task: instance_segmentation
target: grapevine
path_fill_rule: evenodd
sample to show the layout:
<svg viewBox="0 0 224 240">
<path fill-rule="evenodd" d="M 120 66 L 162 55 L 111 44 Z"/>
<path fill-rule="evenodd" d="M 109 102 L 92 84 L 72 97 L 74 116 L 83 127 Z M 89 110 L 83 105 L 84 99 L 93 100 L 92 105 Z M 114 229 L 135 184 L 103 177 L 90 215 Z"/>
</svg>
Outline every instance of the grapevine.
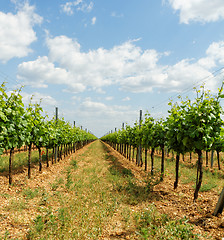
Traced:
<svg viewBox="0 0 224 240">
<path fill-rule="evenodd" d="M 32 98 L 27 108 L 25 108 L 22 100 L 21 89 L 14 90 L 8 94 L 5 84 L 4 82 L 0 87 L 0 155 L 2 155 L 5 150 L 10 150 L 9 163 L 9 184 L 12 184 L 12 171 L 14 152 L 15 148 L 19 149 L 23 146 L 28 146 L 28 178 L 31 178 L 31 150 L 33 145 L 37 147 L 39 154 L 39 171 L 42 171 L 42 157 L 43 153 L 41 149 L 46 147 L 47 155 L 47 167 L 49 166 L 48 157 L 48 149 L 53 148 L 58 150 L 61 145 L 61 148 L 59 154 L 61 160 L 62 157 L 62 146 L 64 146 L 64 156 L 76 150 L 74 145 L 76 144 L 78 148 L 96 139 L 96 137 L 91 134 L 72 126 L 63 119 L 59 119 L 56 124 L 56 119 L 48 120 L 43 115 L 43 110 L 40 103 L 31 104 Z"/>
<path fill-rule="evenodd" d="M 176 175 L 174 185 L 174 189 L 178 187 L 179 175 L 179 167 L 180 155 L 194 152 L 198 155 L 197 167 L 196 186 L 194 194 L 194 200 L 198 199 L 198 193 L 202 184 L 203 170 L 202 151 L 207 151 L 214 150 L 217 152 L 218 168 L 221 169 L 219 157 L 219 153 L 224 149 L 224 140 L 222 127 L 223 125 L 223 120 L 221 119 L 222 109 L 220 105 L 220 99 L 224 97 L 222 93 L 223 86 L 219 91 L 217 96 L 213 95 L 208 91 L 205 91 L 203 86 L 198 90 L 195 89 L 197 97 L 193 100 L 186 98 L 184 101 L 180 96 L 178 102 L 174 103 L 170 100 L 169 105 L 171 108 L 168 112 L 168 117 L 163 120 L 156 120 L 151 117 L 150 114 L 146 114 L 145 118 L 143 121 L 141 129 L 138 128 L 138 124 L 136 122 L 133 127 L 127 126 L 127 128 L 118 131 L 118 133 L 111 133 L 101 138 L 104 141 L 110 144 L 113 143 L 113 146 L 118 146 L 117 148 L 124 156 L 123 146 L 127 144 L 133 149 L 138 148 L 141 144 L 145 150 L 145 169 L 147 172 L 147 157 L 148 149 L 151 149 L 151 173 L 153 176 L 154 170 L 154 153 L 156 148 L 160 148 L 162 152 L 161 167 L 161 180 L 163 180 L 164 174 L 164 162 L 165 150 L 176 152 L 176 167 L 175 171 Z M 140 155 L 140 162 L 137 161 L 138 157 L 138 152 L 137 150 L 136 159 L 136 164 L 142 167 L 143 163 Z"/>
</svg>

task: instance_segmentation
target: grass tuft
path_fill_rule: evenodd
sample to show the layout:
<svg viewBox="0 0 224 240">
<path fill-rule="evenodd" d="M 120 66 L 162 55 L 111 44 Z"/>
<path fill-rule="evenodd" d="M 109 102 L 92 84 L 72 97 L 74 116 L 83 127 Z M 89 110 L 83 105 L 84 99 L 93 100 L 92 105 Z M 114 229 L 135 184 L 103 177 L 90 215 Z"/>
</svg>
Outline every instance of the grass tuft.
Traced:
<svg viewBox="0 0 224 240">
<path fill-rule="evenodd" d="M 32 199 L 39 195 L 39 189 L 34 189 L 34 190 L 30 188 L 26 188 L 28 189 L 24 189 L 22 192 L 23 196 L 27 198 L 25 199 Z"/>
<path fill-rule="evenodd" d="M 72 161 L 71 159 L 70 164 L 73 168 L 73 169 L 77 169 L 78 167 L 77 161 L 76 160 L 72 158 Z"/>
<path fill-rule="evenodd" d="M 142 239 L 181 239 L 185 240 L 192 239 L 199 239 L 197 235 L 194 235 L 192 231 L 193 227 L 189 224 L 187 219 L 173 220 L 169 218 L 166 214 L 159 214 L 157 210 L 154 205 L 150 205 L 149 208 L 141 212 L 136 213 L 134 218 L 138 229 L 137 233 L 140 237 Z"/>
</svg>

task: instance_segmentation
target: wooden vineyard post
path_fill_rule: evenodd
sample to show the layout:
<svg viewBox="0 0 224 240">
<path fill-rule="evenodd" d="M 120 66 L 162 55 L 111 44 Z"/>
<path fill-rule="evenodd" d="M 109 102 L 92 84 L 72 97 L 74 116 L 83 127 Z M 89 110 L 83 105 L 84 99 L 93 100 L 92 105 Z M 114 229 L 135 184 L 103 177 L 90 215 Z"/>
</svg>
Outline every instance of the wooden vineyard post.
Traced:
<svg viewBox="0 0 224 240">
<path fill-rule="evenodd" d="M 198 197 L 198 193 L 200 189 L 202 182 L 203 172 L 203 168 L 202 151 L 200 150 L 197 151 L 198 156 L 197 167 L 197 172 L 196 185 L 194 195 L 194 202 Z"/>
<path fill-rule="evenodd" d="M 213 215 L 216 216 L 220 213 L 221 214 L 224 208 L 224 186 L 220 195 L 219 199 L 214 212 Z"/>
<path fill-rule="evenodd" d="M 55 148 L 53 146 L 51 158 L 52 164 L 53 165 L 54 164 L 54 160 Z"/>
<path fill-rule="evenodd" d="M 13 184 L 12 183 L 12 166 L 14 158 L 14 148 L 12 148 L 10 149 L 9 164 L 9 185 Z"/>
<path fill-rule="evenodd" d="M 28 177 L 30 180 L 31 176 L 31 154 L 32 144 L 29 144 L 28 151 Z"/>
<path fill-rule="evenodd" d="M 73 152 L 76 152 L 76 141 L 73 145 Z M 76 124 L 75 120 L 74 123 L 74 129 L 76 125 Z"/>
<path fill-rule="evenodd" d="M 148 149 L 146 147 L 145 149 L 145 171 L 147 171 L 147 153 Z"/>
<path fill-rule="evenodd" d="M 208 167 L 208 150 L 206 150 L 206 167 Z"/>
<path fill-rule="evenodd" d="M 174 189 L 176 189 L 178 185 L 179 173 L 179 163 L 180 155 L 178 152 L 176 155 L 176 169 L 175 167 L 176 174 L 176 178 L 174 184 Z"/>
<path fill-rule="evenodd" d="M 214 154 L 214 150 L 212 150 L 211 155 L 211 168 L 213 168 L 213 164 Z"/>
<path fill-rule="evenodd" d="M 46 162 L 48 168 L 49 166 L 49 151 L 47 147 L 46 149 Z"/>
<path fill-rule="evenodd" d="M 124 155 L 124 143 L 121 143 L 121 154 Z M 122 130 L 124 130 L 125 126 L 124 122 L 123 124 L 122 122 Z"/>
<path fill-rule="evenodd" d="M 141 162 L 141 149 L 142 151 L 141 147 L 141 143 L 139 143 L 138 152 L 138 166 L 140 166 Z M 140 110 L 139 125 L 139 129 L 141 129 L 142 114 L 142 110 Z"/>
<path fill-rule="evenodd" d="M 114 149 L 117 150 L 117 143 L 115 141 L 114 145 Z M 115 128 L 115 134 L 117 132 L 117 128 Z"/>
<path fill-rule="evenodd" d="M 219 170 L 221 170 L 220 161 L 220 152 L 218 150 L 216 151 L 217 155 L 218 167 Z"/>
<path fill-rule="evenodd" d="M 154 175 L 154 156 L 155 148 L 152 148 L 151 151 L 151 175 Z"/>
<path fill-rule="evenodd" d="M 163 180 L 164 176 L 164 167 L 165 153 L 164 144 L 161 148 L 162 152 L 161 165 L 161 175 L 160 180 Z"/>
<path fill-rule="evenodd" d="M 56 107 L 56 126 L 58 122 L 58 107 Z M 55 147 L 55 164 L 57 161 L 57 144 Z"/>
<path fill-rule="evenodd" d="M 39 154 L 39 172 L 43 171 L 42 170 L 42 156 L 41 149 L 39 146 L 38 150 Z"/>
<path fill-rule="evenodd" d="M 131 161 L 131 153 L 132 147 L 130 143 L 129 148 L 129 161 Z"/>
</svg>

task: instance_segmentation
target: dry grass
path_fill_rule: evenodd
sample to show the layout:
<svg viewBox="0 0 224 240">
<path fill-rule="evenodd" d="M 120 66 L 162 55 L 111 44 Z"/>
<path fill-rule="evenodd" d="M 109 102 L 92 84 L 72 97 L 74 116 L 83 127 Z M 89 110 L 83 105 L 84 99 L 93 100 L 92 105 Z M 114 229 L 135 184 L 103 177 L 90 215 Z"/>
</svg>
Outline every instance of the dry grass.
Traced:
<svg viewBox="0 0 224 240">
<path fill-rule="evenodd" d="M 17 180 L 11 190 L 7 190 L 0 197 L 4 199 L 2 208 L 0 208 L 0 220 L 4 223 L 1 228 L 1 239 L 95 239 L 181 239 L 195 239 L 198 237 L 192 234 L 192 226 L 189 225 L 186 220 L 172 220 L 167 216 L 158 212 L 152 202 L 162 201 L 160 193 L 152 191 L 157 182 L 156 178 L 152 179 L 145 174 L 138 170 L 127 161 L 127 166 L 120 161 L 120 157 L 113 152 L 99 141 L 96 141 L 74 154 L 66 161 L 57 163 L 45 172 L 30 180 L 24 180 L 24 177 Z M 166 231 L 166 237 L 164 238 L 164 228 Z"/>
</svg>

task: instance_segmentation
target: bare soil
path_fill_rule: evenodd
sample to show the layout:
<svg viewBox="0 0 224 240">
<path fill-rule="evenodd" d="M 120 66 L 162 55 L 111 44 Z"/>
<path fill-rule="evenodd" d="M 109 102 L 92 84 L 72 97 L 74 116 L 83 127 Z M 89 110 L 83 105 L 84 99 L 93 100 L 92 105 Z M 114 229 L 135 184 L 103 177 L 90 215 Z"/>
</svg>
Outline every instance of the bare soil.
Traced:
<svg viewBox="0 0 224 240">
<path fill-rule="evenodd" d="M 0 238 L 9 235 L 6 239 L 26 239 L 26 235 L 29 230 L 29 227 L 31 223 L 36 217 L 40 212 L 37 208 L 39 199 L 34 198 L 34 199 L 29 200 L 29 208 L 26 208 L 26 202 L 24 202 L 24 205 L 20 206 L 24 198 L 21 198 L 21 192 L 25 189 L 29 188 L 33 190 L 38 189 L 42 189 L 50 192 L 50 184 L 54 182 L 56 178 L 59 178 L 66 167 L 70 165 L 70 160 L 74 156 L 78 156 L 87 150 L 87 146 L 83 147 L 85 148 L 80 149 L 71 155 L 67 157 L 61 161 L 55 163 L 48 168 L 43 164 L 43 168 L 42 172 L 39 172 L 39 165 L 32 165 L 31 176 L 30 180 L 27 177 L 27 166 L 13 171 L 13 182 L 12 186 L 9 186 L 7 172 L 0 174 L 0 183 L 1 181 L 0 190 Z M 30 207 L 31 204 L 34 207 Z"/>
<path fill-rule="evenodd" d="M 164 181 L 155 186 L 152 193 L 155 197 L 151 196 L 152 201 L 155 205 L 159 212 L 166 214 L 172 218 L 176 218 L 179 219 L 185 217 L 189 219 L 189 223 L 193 224 L 195 233 L 203 235 L 209 238 L 205 238 L 201 237 L 201 239 L 224 239 L 224 213 L 216 217 L 212 215 L 214 211 L 219 197 L 215 191 L 211 190 L 207 192 L 199 192 L 199 196 L 197 201 L 193 202 L 194 191 L 190 185 L 186 184 L 179 184 L 178 188 L 174 191 L 174 178 L 169 175 L 164 176 Z M 130 169 L 136 178 L 143 181 L 146 177 L 146 173 L 143 168 L 137 167 L 135 163 L 128 160 L 108 145 L 107 145 L 110 150 L 110 154 L 114 155 L 115 157 L 119 159 L 120 164 L 124 167 Z"/>
<path fill-rule="evenodd" d="M 8 179 L 6 174 L 0 174 L 0 184 L 0 236 L 4 237 L 7 232 L 10 234 L 10 239 L 15 239 L 20 235 L 21 239 L 26 239 L 26 234 L 29 230 L 29 226 L 32 221 L 39 213 L 36 207 L 37 203 L 35 198 L 32 203 L 33 207 L 26 208 L 25 203 L 23 207 L 16 204 L 21 204 L 21 199 L 18 199 L 23 189 L 31 188 L 32 189 L 42 188 L 48 191 L 50 187 L 49 183 L 53 183 L 58 176 L 59 178 L 63 171 L 69 164 L 70 159 L 75 155 L 76 157 L 88 150 L 88 146 L 83 147 L 85 148 L 79 150 L 75 153 L 63 160 L 52 165 L 48 168 L 44 167 L 42 172 L 38 172 L 38 166 L 33 166 L 32 171 L 32 179 L 27 179 L 27 168 L 19 169 L 21 170 L 13 173 L 13 184 L 10 188 L 8 184 Z M 216 192 L 212 191 L 199 193 L 199 197 L 197 201 L 193 203 L 193 191 L 188 184 L 179 184 L 177 190 L 173 190 L 174 179 L 169 175 L 165 175 L 164 181 L 155 186 L 149 201 L 154 204 L 160 213 L 164 213 L 168 215 L 172 218 L 181 218 L 186 217 L 194 227 L 194 232 L 208 237 L 207 238 L 201 237 L 201 239 L 220 239 L 224 238 L 224 213 L 216 217 L 212 215 L 219 197 Z M 102 239 L 136 239 L 131 237 L 134 235 L 131 229 L 129 233 L 124 231 L 122 223 L 121 216 L 118 210 L 118 214 L 114 214 L 109 224 L 105 228 Z M 131 170 L 134 175 L 138 180 L 143 182 L 147 174 L 143 169 L 136 166 L 134 162 L 131 162 L 113 149 L 107 144 L 108 153 L 116 158 L 119 162 L 120 166 Z M 144 202 L 135 206 L 131 206 L 131 211 L 139 211 L 149 204 Z M 13 211 L 13 207 L 18 208 L 17 211 Z M 19 212 L 19 207 L 22 210 Z"/>
</svg>

